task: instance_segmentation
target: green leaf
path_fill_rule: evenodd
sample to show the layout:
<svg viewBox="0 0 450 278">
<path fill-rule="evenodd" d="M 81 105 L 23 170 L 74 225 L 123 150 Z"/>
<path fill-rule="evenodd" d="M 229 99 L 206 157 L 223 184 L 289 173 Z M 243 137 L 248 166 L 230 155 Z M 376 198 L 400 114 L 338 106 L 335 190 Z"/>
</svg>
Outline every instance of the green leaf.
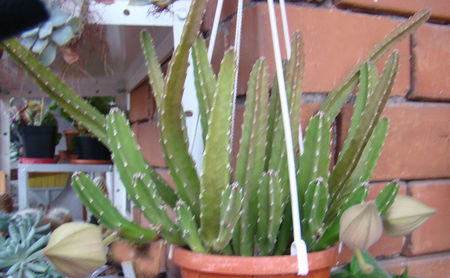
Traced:
<svg viewBox="0 0 450 278">
<path fill-rule="evenodd" d="M 45 66 L 48 66 L 52 64 L 56 57 L 57 47 L 52 43 L 51 43 L 47 45 L 47 46 L 40 55 L 39 58 L 40 62 Z"/>
<path fill-rule="evenodd" d="M 42 24 L 39 29 L 39 35 L 38 33 L 39 39 L 43 39 L 47 37 L 51 34 L 52 34 L 53 28 L 52 22 L 48 21 Z"/>
<path fill-rule="evenodd" d="M 31 51 L 39 55 L 43 52 L 47 45 L 48 45 L 49 41 L 48 39 L 38 39 L 36 41 L 31 49 Z"/>
<path fill-rule="evenodd" d="M 66 13 L 60 9 L 56 8 L 55 8 L 50 11 L 50 18 L 49 22 L 51 22 L 52 26 L 57 27 L 59 27 L 66 23 L 69 18 L 69 14 Z"/>
<path fill-rule="evenodd" d="M 74 35 L 73 31 L 71 27 L 67 25 L 64 26 L 53 31 L 51 38 L 58 46 L 63 46 L 70 42 L 74 37 Z"/>
<path fill-rule="evenodd" d="M 25 31 L 21 34 L 21 37 L 34 37 L 38 35 L 39 31 L 39 27 L 36 27 L 29 30 Z"/>
<path fill-rule="evenodd" d="M 377 208 L 381 216 L 385 214 L 386 211 L 390 208 L 394 201 L 399 191 L 400 186 L 396 181 L 392 181 L 387 185 L 384 188 L 378 195 L 375 200 Z"/>
</svg>

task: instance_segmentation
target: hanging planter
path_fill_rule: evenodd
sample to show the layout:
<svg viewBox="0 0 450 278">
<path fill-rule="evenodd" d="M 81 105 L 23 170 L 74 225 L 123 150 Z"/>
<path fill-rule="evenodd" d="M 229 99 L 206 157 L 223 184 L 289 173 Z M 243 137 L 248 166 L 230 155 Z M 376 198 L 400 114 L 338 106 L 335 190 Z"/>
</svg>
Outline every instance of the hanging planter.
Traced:
<svg viewBox="0 0 450 278">
<path fill-rule="evenodd" d="M 181 269 L 181 278 L 224 277 L 232 278 L 237 277 L 249 277 L 281 277 L 286 278 L 293 277 L 297 277 L 297 257 L 288 255 L 282 256 L 249 257 L 235 256 L 227 256 L 204 254 L 195 253 L 179 247 L 174 247 L 172 257 L 172 261 Z M 338 250 L 337 246 L 321 251 L 310 253 L 308 255 L 309 272 L 307 276 L 299 276 L 301 277 L 316 278 L 329 277 L 331 269 L 337 263 Z"/>
<path fill-rule="evenodd" d="M 362 202 L 367 196 L 367 183 L 374 168 L 387 132 L 387 119 L 378 119 L 390 93 L 398 66 L 398 57 L 395 51 L 390 57 L 379 80 L 372 64 L 384 54 L 394 42 L 406 36 L 430 16 L 428 11 L 420 12 L 389 35 L 371 52 L 327 98 L 317 115 L 311 119 L 305 137 L 304 153 L 300 149 L 302 139 L 283 133 L 284 126 L 290 126 L 294 135 L 299 133 L 299 118 L 302 72 L 302 43 L 298 34 L 293 37 L 291 56 L 286 63 L 286 81 L 271 89 L 290 92 L 290 113 L 276 104 L 285 102 L 285 94 L 270 93 L 265 59 L 258 60 L 250 74 L 244 112 L 241 139 L 234 172 L 231 168 L 231 154 L 235 79 L 237 64 L 234 51 L 226 51 L 217 78 L 207 60 L 206 46 L 202 39 L 196 39 L 206 1 L 193 0 L 181 41 L 169 65 L 168 76 L 164 79 L 150 36 L 142 32 L 141 40 L 159 113 L 158 124 L 164 152 L 176 190 L 172 190 L 145 160 L 137 144 L 124 114 L 113 108 L 105 119 L 101 113 L 77 96 L 63 83 L 55 78 L 30 55 L 24 56 L 36 66 L 27 68 L 42 85 L 48 80 L 57 85 L 46 87 L 46 92 L 59 100 L 69 114 L 94 134 L 113 151 L 115 164 L 130 198 L 152 225 L 147 229 L 125 219 L 112 205 L 87 175 L 78 173 L 73 176 L 72 185 L 85 205 L 108 229 L 118 231 L 122 237 L 136 243 L 148 242 L 159 236 L 171 243 L 189 247 L 193 252 L 175 248 L 171 259 L 182 268 L 183 277 L 297 277 L 297 273 L 309 273 L 307 277 L 327 277 L 331 267 L 335 264 L 337 252 L 334 246 L 339 239 L 339 220 L 343 212 L 351 206 Z M 204 149 L 202 174 L 198 175 L 196 165 L 189 153 L 184 131 L 181 100 L 191 44 L 194 76 L 199 102 Z M 330 173 L 331 125 L 359 82 L 360 84 L 350 131 L 336 165 Z M 274 254 L 285 252 L 292 236 L 290 220 L 288 205 L 290 195 L 297 197 L 296 193 L 289 194 L 288 179 L 298 190 L 299 202 L 292 198 L 295 245 L 300 258 L 293 256 L 279 257 Z M 281 159 L 285 157 L 284 138 L 291 138 L 293 156 L 297 154 L 299 182 L 295 183 L 295 165 L 291 165 L 288 177 L 287 162 Z M 394 182 L 376 198 L 380 209 L 387 209 L 397 194 L 399 185 Z M 11 53 L 23 53 L 24 49 L 13 40 L 0 44 Z M 244 268 L 243 272 L 230 273 L 236 264 Z M 232 257 L 202 254 L 233 253 L 238 256 Z M 334 253 L 334 258 L 329 261 L 319 254 Z M 271 274 L 269 265 L 284 272 Z M 298 210 L 302 211 L 302 226 L 299 228 Z M 167 206 L 175 213 L 176 221 L 168 213 Z M 197 265 L 200 273 L 192 272 Z M 24 59 L 19 54 L 15 59 Z M 306 249 L 311 252 L 307 257 Z"/>
</svg>

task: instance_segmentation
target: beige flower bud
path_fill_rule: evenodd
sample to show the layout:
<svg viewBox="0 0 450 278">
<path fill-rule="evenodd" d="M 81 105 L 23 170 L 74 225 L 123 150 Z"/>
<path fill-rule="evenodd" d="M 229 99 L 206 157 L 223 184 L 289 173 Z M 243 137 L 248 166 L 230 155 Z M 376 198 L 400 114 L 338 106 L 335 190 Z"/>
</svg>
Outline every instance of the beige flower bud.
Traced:
<svg viewBox="0 0 450 278">
<path fill-rule="evenodd" d="M 389 210 L 384 214 L 383 219 L 385 230 L 388 236 L 393 237 L 403 236 L 409 234 L 420 226 L 426 221 L 434 214 L 436 213 L 436 210 L 427 206 L 411 197 L 403 195 L 398 195 Z"/>
<path fill-rule="evenodd" d="M 378 241 L 382 234 L 383 229 L 383 225 L 374 201 L 370 201 L 370 202 L 352 206 L 343 213 L 340 220 L 340 240 L 353 249 L 366 250 L 377 241 Z"/>
<path fill-rule="evenodd" d="M 42 252 L 53 264 L 58 271 L 67 276 L 73 278 L 83 278 L 89 275 L 94 271 L 106 263 L 106 259 L 104 247 L 102 241 L 102 237 L 101 230 L 98 226 L 81 222 L 74 222 L 64 224 L 57 228 L 52 234 L 46 247 Z"/>
</svg>

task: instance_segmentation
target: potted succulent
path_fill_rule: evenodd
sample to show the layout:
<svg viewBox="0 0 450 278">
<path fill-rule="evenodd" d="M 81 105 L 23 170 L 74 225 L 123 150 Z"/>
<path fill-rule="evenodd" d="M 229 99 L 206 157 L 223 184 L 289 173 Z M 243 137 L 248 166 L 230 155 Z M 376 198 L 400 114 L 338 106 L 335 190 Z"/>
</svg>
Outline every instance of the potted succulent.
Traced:
<svg viewBox="0 0 450 278">
<path fill-rule="evenodd" d="M 215 77 L 207 61 L 205 45 L 197 36 L 207 0 L 193 0 L 179 46 L 174 53 L 165 79 L 162 73 L 149 35 L 143 32 L 141 40 L 158 109 L 159 130 L 164 153 L 176 190 L 170 187 L 143 158 L 123 113 L 113 108 L 106 118 L 70 89 L 14 40 L 3 42 L 2 46 L 34 77 L 44 90 L 73 118 L 81 123 L 112 151 L 113 159 L 129 197 L 152 225 L 147 229 L 125 219 L 86 175 L 77 172 L 72 178 L 73 184 L 83 202 L 106 228 L 119 231 L 122 237 L 136 243 L 148 242 L 160 236 L 175 246 L 171 259 L 181 267 L 183 278 L 198 271 L 197 275 L 227 275 L 231 277 L 266 275 L 296 276 L 296 257 L 285 256 L 292 232 L 289 207 L 284 140 L 275 85 L 270 95 L 265 60 L 257 60 L 250 76 L 240 146 L 235 170 L 231 170 L 230 136 L 235 60 L 233 51 L 226 51 L 219 74 Z M 380 79 L 372 65 L 396 42 L 408 35 L 429 17 L 429 11 L 422 11 L 402 24 L 377 45 L 364 61 L 352 70 L 344 81 L 330 94 L 317 115 L 312 118 L 306 133 L 304 153 L 298 156 L 298 185 L 303 234 L 309 251 L 310 277 L 327 277 L 336 261 L 337 251 L 333 246 L 338 241 L 340 216 L 346 209 L 363 201 L 367 193 L 367 184 L 381 149 L 387 130 L 387 120 L 379 118 L 393 85 L 398 63 L 398 55 L 396 51 L 390 56 Z M 189 154 L 184 132 L 181 100 L 191 46 L 205 147 L 203 170 L 199 176 Z M 359 92 L 351 128 L 347 141 L 337 163 L 329 175 L 330 126 L 359 83 Z M 301 40 L 297 34 L 293 39 L 292 56 L 286 63 L 285 75 L 293 132 L 298 131 L 301 94 L 302 63 Z M 379 196 L 380 209 L 389 208 L 398 192 L 398 186 L 392 182 Z M 172 219 L 168 211 L 174 212 L 176 220 Z M 259 264 L 260 269 L 250 268 Z"/>
<path fill-rule="evenodd" d="M 17 104 L 18 100 L 12 98 L 10 102 L 11 128 L 12 132 L 17 135 L 23 148 L 23 157 L 28 158 L 52 159 L 54 156 L 56 146 L 60 138 L 60 134 L 57 133 L 57 122 L 52 112 L 56 107 L 55 103 L 46 108 L 43 97 L 40 101 L 22 99 L 21 104 Z"/>
<path fill-rule="evenodd" d="M 26 213 L 22 215 L 11 215 L 0 212 L 0 277 L 16 277 L 20 278 L 27 277 L 41 277 L 62 278 L 63 276 L 55 270 L 52 264 L 42 256 L 42 251 L 49 239 L 50 235 L 49 229 L 51 224 L 41 225 L 42 213 L 37 214 L 36 216 Z"/>
<path fill-rule="evenodd" d="M 73 162 L 88 161 L 99 162 L 103 161 L 108 162 L 111 158 L 111 152 L 86 128 L 79 122 L 73 120 L 69 114 L 62 109 L 60 111 L 63 118 L 72 123 L 76 130 L 65 130 L 64 133 L 66 137 L 67 147 L 77 157 L 70 160 Z M 85 100 L 103 115 L 107 115 L 109 111 L 114 105 L 114 97 L 99 97 L 84 97 Z"/>
</svg>

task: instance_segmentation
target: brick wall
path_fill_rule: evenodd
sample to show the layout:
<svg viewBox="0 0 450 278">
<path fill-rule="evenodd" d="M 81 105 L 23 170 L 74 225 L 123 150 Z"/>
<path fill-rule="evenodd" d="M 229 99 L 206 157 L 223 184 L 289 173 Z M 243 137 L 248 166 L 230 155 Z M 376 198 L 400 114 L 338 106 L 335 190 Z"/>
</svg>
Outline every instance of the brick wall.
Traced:
<svg viewBox="0 0 450 278">
<path fill-rule="evenodd" d="M 288 1 L 287 10 L 290 31 L 300 30 L 305 43 L 304 103 L 301 115 L 303 127 L 318 108 L 325 97 L 355 64 L 368 53 L 372 46 L 407 16 L 422 8 L 432 8 L 432 19 L 414 34 L 396 45 L 400 55 L 400 68 L 393 92 L 383 115 L 390 119 L 389 134 L 381 156 L 372 178 L 371 197 L 388 181 L 398 178 L 401 182 L 401 193 L 411 195 L 428 205 L 437 209 L 438 213 L 409 237 L 392 239 L 385 236 L 370 250 L 388 270 L 398 273 L 407 265 L 410 275 L 430 277 L 448 277 L 450 261 L 450 156 L 449 134 L 450 130 L 450 25 L 450 4 L 445 0 L 411 0 L 406 2 L 399 0 L 331 0 L 312 3 L 305 1 Z M 265 56 L 271 65 L 271 74 L 275 72 L 274 68 L 267 7 L 265 2 L 245 0 L 245 5 L 242 35 L 241 63 L 239 79 L 239 95 L 243 98 L 247 79 L 254 61 L 261 56 Z M 146 158 L 165 177 L 169 176 L 162 154 L 155 121 L 154 102 L 146 81 L 131 93 L 131 104 L 130 119 Z M 217 67 L 224 49 L 233 43 L 234 37 L 236 0 L 226 0 L 224 8 L 213 63 Z M 346 107 L 337 120 L 336 149 L 342 145 L 351 116 L 351 107 Z M 211 0 L 202 29 L 208 37 L 212 23 L 216 1 Z M 340 260 L 345 263 L 352 255 L 345 248 Z M 238 107 L 238 114 L 242 113 L 242 107 Z M 383 67 L 384 59 L 377 66 Z"/>
</svg>

